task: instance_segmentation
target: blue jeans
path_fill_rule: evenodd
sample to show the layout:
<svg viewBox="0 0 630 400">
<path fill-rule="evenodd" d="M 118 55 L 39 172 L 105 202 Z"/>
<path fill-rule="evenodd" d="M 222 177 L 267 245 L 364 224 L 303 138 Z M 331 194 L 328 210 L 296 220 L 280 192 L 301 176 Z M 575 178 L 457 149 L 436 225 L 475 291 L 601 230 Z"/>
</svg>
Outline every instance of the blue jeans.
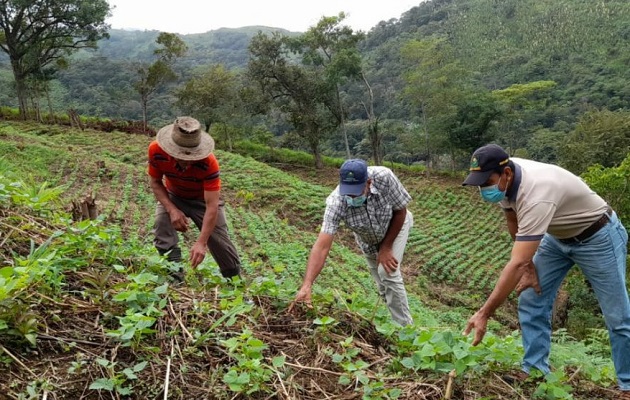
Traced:
<svg viewBox="0 0 630 400">
<path fill-rule="evenodd" d="M 628 234 L 614 212 L 608 223 L 592 236 L 584 241 L 571 244 L 562 243 L 549 234 L 545 235 L 533 259 L 538 276 L 542 294 L 538 296 L 532 288 L 522 292 L 519 298 L 519 320 L 521 325 L 523 345 L 525 351 L 522 368 L 526 373 L 533 367 L 546 374 L 550 372 L 548 359 L 550 351 L 551 335 L 551 319 L 552 307 L 558 290 L 564 278 L 573 265 L 577 264 L 592 286 L 602 311 L 609 333 L 612 350 L 612 356 L 620 388 L 624 390 L 630 390 L 630 303 L 626 283 L 626 262 Z"/>
</svg>

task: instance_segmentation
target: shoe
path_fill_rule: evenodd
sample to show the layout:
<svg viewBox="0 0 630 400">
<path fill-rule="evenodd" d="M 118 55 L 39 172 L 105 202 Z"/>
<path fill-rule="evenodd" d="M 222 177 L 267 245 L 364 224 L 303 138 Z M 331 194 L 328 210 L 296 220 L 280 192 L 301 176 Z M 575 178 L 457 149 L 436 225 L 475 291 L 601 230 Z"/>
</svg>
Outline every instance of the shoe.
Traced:
<svg viewBox="0 0 630 400">
<path fill-rule="evenodd" d="M 182 271 L 170 271 L 168 275 L 170 281 L 175 284 L 181 284 L 185 283 L 185 273 Z"/>
<path fill-rule="evenodd" d="M 508 374 L 502 375 L 502 379 L 507 383 L 511 385 L 524 382 L 529 378 L 529 374 L 527 372 L 520 370 L 521 371 L 516 371 Z"/>
<path fill-rule="evenodd" d="M 618 399 L 621 400 L 630 400 L 630 391 L 619 391 L 619 395 Z"/>
</svg>

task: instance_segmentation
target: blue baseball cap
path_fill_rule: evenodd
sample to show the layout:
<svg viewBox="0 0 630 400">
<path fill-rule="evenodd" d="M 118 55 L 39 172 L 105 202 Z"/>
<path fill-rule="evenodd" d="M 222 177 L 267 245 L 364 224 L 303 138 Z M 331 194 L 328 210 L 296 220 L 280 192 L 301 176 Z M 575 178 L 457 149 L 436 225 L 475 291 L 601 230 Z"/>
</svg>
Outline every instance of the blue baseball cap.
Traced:
<svg viewBox="0 0 630 400">
<path fill-rule="evenodd" d="M 350 159 L 343 163 L 340 169 L 340 178 L 339 191 L 340 195 L 354 195 L 356 196 L 361 195 L 365 187 L 368 177 L 367 163 L 363 160 L 359 159 Z"/>
</svg>

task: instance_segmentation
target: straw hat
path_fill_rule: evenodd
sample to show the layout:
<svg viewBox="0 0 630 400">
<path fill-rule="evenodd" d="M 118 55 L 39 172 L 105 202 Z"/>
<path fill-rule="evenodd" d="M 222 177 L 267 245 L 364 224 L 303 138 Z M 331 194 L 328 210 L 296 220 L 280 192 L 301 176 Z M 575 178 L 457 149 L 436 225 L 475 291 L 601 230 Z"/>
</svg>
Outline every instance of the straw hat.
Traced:
<svg viewBox="0 0 630 400">
<path fill-rule="evenodd" d="M 201 129 L 199 121 L 191 117 L 183 116 L 176 119 L 173 124 L 165 126 L 158 131 L 156 139 L 161 148 L 171 156 L 177 159 L 188 161 L 194 161 L 203 159 L 212 153 L 214 146 L 214 141 L 210 135 Z"/>
</svg>

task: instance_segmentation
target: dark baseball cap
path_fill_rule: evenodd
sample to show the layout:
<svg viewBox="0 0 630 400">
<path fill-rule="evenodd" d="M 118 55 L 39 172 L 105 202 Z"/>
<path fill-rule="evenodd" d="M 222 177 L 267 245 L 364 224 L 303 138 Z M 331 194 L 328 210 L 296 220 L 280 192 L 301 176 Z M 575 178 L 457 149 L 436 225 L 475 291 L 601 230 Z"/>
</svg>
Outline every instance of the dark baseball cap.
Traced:
<svg viewBox="0 0 630 400">
<path fill-rule="evenodd" d="M 509 162 L 509 155 L 503 148 L 495 144 L 489 144 L 476 149 L 472 156 L 469 169 L 470 173 L 465 180 L 462 185 L 480 186 L 487 182 L 491 174 L 498 168 L 505 165 Z"/>
<path fill-rule="evenodd" d="M 339 191 L 340 195 L 353 195 L 358 196 L 363 192 L 368 178 L 367 163 L 360 159 L 350 159 L 343 163 L 340 169 L 340 178 Z"/>
</svg>

